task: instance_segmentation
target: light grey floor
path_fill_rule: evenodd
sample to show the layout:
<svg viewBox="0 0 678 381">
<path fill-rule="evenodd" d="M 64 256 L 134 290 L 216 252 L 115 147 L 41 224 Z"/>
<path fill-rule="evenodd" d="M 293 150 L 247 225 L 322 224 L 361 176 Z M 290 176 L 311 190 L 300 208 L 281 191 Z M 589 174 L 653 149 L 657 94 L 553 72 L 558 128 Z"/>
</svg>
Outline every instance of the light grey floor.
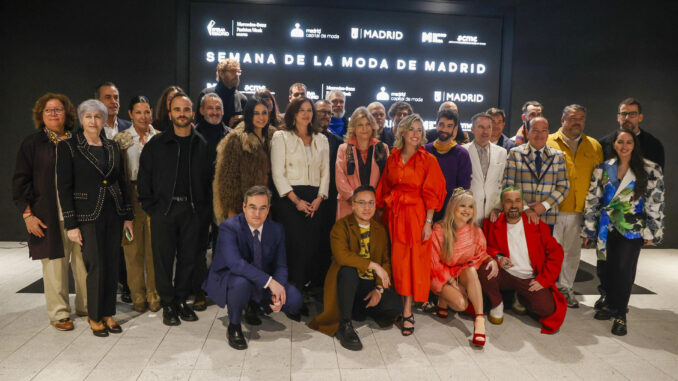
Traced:
<svg viewBox="0 0 678 381">
<path fill-rule="evenodd" d="M 170 328 L 162 325 L 160 313 L 137 314 L 120 303 L 117 317 L 124 330 L 123 334 L 98 339 L 92 335 L 85 318 L 75 318 L 76 330 L 69 332 L 58 332 L 48 324 L 42 294 L 19 294 L 15 292 L 41 277 L 41 264 L 28 259 L 27 249 L 6 241 L 0 252 L 0 380 L 211 380 L 385 380 L 514 379 L 529 380 L 560 379 L 613 380 L 626 379 L 653 380 L 678 379 L 678 292 L 676 288 L 678 273 L 678 250 L 645 250 L 641 254 L 636 283 L 653 291 L 657 295 L 633 295 L 628 316 L 629 335 L 621 338 L 609 334 L 611 323 L 593 320 L 594 295 L 583 295 L 581 308 L 569 311 L 562 329 L 555 335 L 541 335 L 535 321 L 507 313 L 504 324 L 495 326 L 488 323 L 488 342 L 484 350 L 472 349 L 469 343 L 473 327 L 471 319 L 452 314 L 444 321 L 430 315 L 416 314 L 416 330 L 413 337 L 402 337 L 397 329 L 381 330 L 373 323 L 357 324 L 364 346 L 363 352 L 353 352 L 343 349 L 336 340 L 314 331 L 279 314 L 265 320 L 263 326 L 248 330 L 249 350 L 235 351 L 226 344 L 226 312 L 214 305 L 199 314 L 200 321 Z M 594 264 L 593 252 L 585 251 L 582 259 Z"/>
</svg>

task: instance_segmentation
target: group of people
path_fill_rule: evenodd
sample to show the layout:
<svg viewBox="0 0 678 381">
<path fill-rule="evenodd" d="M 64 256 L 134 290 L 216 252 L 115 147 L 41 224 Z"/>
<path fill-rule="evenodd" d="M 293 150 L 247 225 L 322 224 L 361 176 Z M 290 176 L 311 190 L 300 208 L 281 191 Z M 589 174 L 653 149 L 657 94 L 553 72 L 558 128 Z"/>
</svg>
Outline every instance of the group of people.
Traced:
<svg viewBox="0 0 678 381">
<path fill-rule="evenodd" d="M 242 72 L 238 61 L 228 59 L 217 64 L 217 85 L 203 90 L 195 104 L 181 88 L 170 85 L 159 98 L 154 119 L 148 97 L 134 96 L 127 107 L 131 123 L 119 117 L 119 91 L 111 81 L 96 87 L 95 98 L 84 101 L 76 109 L 66 95 L 47 93 L 38 99 L 32 113 L 37 131 L 24 140 L 18 153 L 12 193 L 26 224 L 30 257 L 42 260 L 47 310 L 52 324 L 59 330 L 73 330 L 68 297 L 68 265 L 72 267 L 76 288 L 75 313 L 87 317 L 94 336 L 123 332 L 114 319 L 120 267 L 125 267 L 134 311 L 162 311 L 164 325 L 197 320 L 208 299 L 229 310 L 228 342 L 234 349 L 248 348 L 240 324 L 261 325 L 261 315 L 281 311 L 296 322 L 309 315 L 309 291 L 323 287 L 323 311 L 309 322 L 309 327 L 338 338 L 342 346 L 355 351 L 363 347 L 351 321 L 372 317 L 382 328 L 396 324 L 405 337 L 415 332 L 414 303 L 445 320 L 450 309 L 472 315 L 474 323 L 472 343 L 481 348 L 486 342 L 485 313 L 492 324 L 503 323 L 504 301 L 518 314 L 530 313 L 540 321 L 543 333 L 557 333 L 568 308 L 578 308 L 573 286 L 583 244 L 597 249 L 600 298 L 595 304 L 597 320 L 614 319 L 612 334 L 626 335 L 626 314 L 641 247 L 660 243 L 663 233 L 663 146 L 639 125 L 643 118 L 640 102 L 630 97 L 620 102 L 617 115 L 619 128 L 599 141 L 584 134 L 587 109 L 574 103 L 563 108 L 560 128 L 552 132 L 539 101 L 526 102 L 521 116 L 523 124 L 512 139 L 503 134 L 507 115 L 496 107 L 473 116 L 470 132 L 460 130 L 457 104 L 444 101 L 437 113 L 436 128 L 425 132 L 423 120 L 407 102 L 396 102 L 387 110 L 379 101 L 356 109 L 347 119 L 345 94 L 334 90 L 316 103 L 307 98 L 304 83 L 290 85 L 289 104 L 281 115 L 274 94 L 264 88 L 248 98 L 237 90 Z M 206 264 L 208 248 L 214 249 L 211 264 Z M 385 127 L 387 114 L 393 127 Z"/>
</svg>

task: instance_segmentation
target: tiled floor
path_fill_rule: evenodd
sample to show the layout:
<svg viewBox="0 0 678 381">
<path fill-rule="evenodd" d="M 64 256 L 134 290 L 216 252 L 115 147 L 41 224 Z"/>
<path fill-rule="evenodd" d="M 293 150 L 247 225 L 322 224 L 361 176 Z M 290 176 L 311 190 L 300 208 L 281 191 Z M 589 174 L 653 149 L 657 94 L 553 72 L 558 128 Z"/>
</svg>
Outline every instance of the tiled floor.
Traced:
<svg viewBox="0 0 678 381">
<path fill-rule="evenodd" d="M 226 312 L 215 305 L 198 314 L 201 320 L 170 328 L 162 325 L 160 313 L 137 314 L 125 305 L 119 304 L 117 319 L 122 323 L 124 334 L 99 339 L 92 335 L 84 318 L 76 318 L 76 330 L 69 332 L 58 332 L 48 324 L 42 294 L 16 294 L 17 291 L 41 277 L 41 264 L 28 259 L 26 248 L 8 249 L 18 244 L 5 242 L 0 252 L 0 380 L 289 380 L 403 380 L 500 379 L 504 380 L 583 379 L 626 379 L 653 380 L 678 379 L 678 292 L 675 288 L 678 271 L 678 250 L 646 250 L 641 254 L 636 283 L 653 291 L 657 295 L 634 295 L 631 299 L 628 336 L 620 338 L 609 333 L 611 323 L 594 320 L 591 306 L 597 296 L 583 295 L 581 308 L 570 311 L 560 332 L 553 336 L 541 335 L 536 321 L 507 313 L 504 324 L 497 326 L 488 324 L 488 343 L 482 351 L 469 346 L 473 321 L 453 314 L 444 321 L 429 315 L 418 314 L 414 337 L 405 338 L 395 329 L 381 330 L 373 323 L 356 324 L 365 348 L 360 352 L 351 352 L 341 347 L 337 341 L 278 314 L 265 319 L 262 326 L 246 330 L 250 348 L 246 351 L 235 351 L 226 344 Z M 593 253 L 585 251 L 584 260 L 593 264 Z"/>
</svg>

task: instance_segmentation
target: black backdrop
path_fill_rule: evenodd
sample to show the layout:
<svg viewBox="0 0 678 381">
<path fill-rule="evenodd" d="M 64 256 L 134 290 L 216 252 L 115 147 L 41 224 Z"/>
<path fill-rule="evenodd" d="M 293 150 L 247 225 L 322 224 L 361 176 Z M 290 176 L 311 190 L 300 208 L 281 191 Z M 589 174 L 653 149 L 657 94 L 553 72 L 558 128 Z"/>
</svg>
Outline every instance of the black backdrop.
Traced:
<svg viewBox="0 0 678 381">
<path fill-rule="evenodd" d="M 673 49 L 678 33 L 672 19 L 677 7 L 669 2 L 643 1 L 590 2 L 557 0 L 496 0 L 452 3 L 429 1 L 406 5 L 427 12 L 452 7 L 463 13 L 470 7 L 502 11 L 515 16 L 511 78 L 501 78 L 503 85 L 509 79 L 512 84 L 511 97 L 499 101 L 511 105 L 509 129 L 512 134 L 519 124 L 520 105 L 527 99 L 539 99 L 545 106 L 545 115 L 551 122 L 553 130 L 558 127 L 563 105 L 580 102 L 589 108 L 586 131 L 591 136 L 600 137 L 616 127 L 615 115 L 618 102 L 629 95 L 642 100 L 645 117 L 642 126 L 664 142 L 667 154 L 665 179 L 667 189 L 665 247 L 678 247 L 678 235 L 672 233 L 678 214 L 678 208 L 670 196 L 676 189 L 677 166 L 675 149 L 678 94 L 678 67 Z M 48 91 L 66 93 L 76 104 L 92 96 L 94 84 L 107 80 L 116 82 L 121 92 L 121 110 L 125 109 L 131 96 L 144 93 L 155 100 L 164 87 L 170 84 L 188 85 L 188 20 L 189 4 L 187 0 L 100 3 L 88 2 L 3 2 L 0 9 L 2 16 L 2 57 L 0 61 L 0 103 L 3 107 L 3 147 L 0 152 L 0 240 L 25 240 L 24 224 L 11 199 L 11 180 L 18 147 L 23 138 L 33 131 L 30 111 L 37 97 Z M 393 9 L 394 1 L 345 1 L 347 8 Z M 279 3 L 309 4 L 309 1 L 279 1 Z"/>
</svg>

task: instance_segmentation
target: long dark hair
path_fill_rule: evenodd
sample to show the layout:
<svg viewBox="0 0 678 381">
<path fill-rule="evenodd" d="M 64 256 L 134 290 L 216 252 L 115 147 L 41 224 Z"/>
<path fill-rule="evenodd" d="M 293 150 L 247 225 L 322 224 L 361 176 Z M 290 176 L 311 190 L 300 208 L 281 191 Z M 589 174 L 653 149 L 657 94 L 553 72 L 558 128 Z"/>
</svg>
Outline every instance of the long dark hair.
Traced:
<svg viewBox="0 0 678 381">
<path fill-rule="evenodd" d="M 244 129 L 246 133 L 254 133 L 255 128 L 253 122 L 254 112 L 256 105 L 263 105 L 266 109 L 268 111 L 267 105 L 264 100 L 258 97 L 254 96 L 249 99 L 246 104 L 244 110 Z M 268 133 L 270 122 L 270 118 L 269 120 L 262 130 L 262 136 L 265 142 L 268 137 Z"/>
<path fill-rule="evenodd" d="M 619 161 L 620 160 L 616 150 L 614 148 L 614 144 L 621 133 L 627 133 L 632 137 L 634 144 L 630 159 L 630 168 L 633 172 L 636 178 L 634 188 L 634 195 L 633 199 L 637 200 L 644 195 L 647 190 L 648 180 L 643 156 L 639 141 L 636 135 L 627 131 L 622 130 L 618 130 L 614 132 L 613 145 L 613 149 L 612 149 L 614 157 Z"/>
<path fill-rule="evenodd" d="M 270 99 L 274 108 L 269 113 L 269 124 L 277 128 L 279 124 L 278 117 L 279 119 L 279 110 L 276 99 L 268 89 L 264 88 L 257 91 L 253 96 L 265 101 L 265 99 Z"/>
<path fill-rule="evenodd" d="M 312 101 L 308 97 L 302 96 L 291 101 L 286 110 L 284 118 L 285 122 L 285 129 L 291 131 L 296 131 L 295 119 L 302 105 L 307 102 L 311 105 L 312 111 L 312 118 L 309 124 L 308 129 L 308 134 L 309 136 L 313 134 L 322 132 L 322 129 L 315 123 L 316 117 L 316 113 L 314 105 Z"/>
</svg>

